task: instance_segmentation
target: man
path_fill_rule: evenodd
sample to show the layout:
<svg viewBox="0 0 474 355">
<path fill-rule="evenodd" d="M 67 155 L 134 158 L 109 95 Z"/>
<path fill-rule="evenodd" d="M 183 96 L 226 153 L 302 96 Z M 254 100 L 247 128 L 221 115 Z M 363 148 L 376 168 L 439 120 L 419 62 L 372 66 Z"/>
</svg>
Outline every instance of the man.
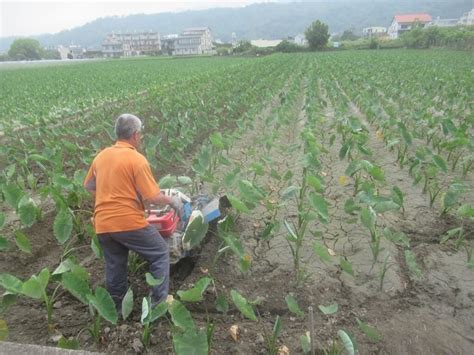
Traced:
<svg viewBox="0 0 474 355">
<path fill-rule="evenodd" d="M 117 140 L 116 144 L 103 150 L 95 157 L 84 182 L 85 188 L 95 197 L 94 226 L 104 252 L 106 267 L 106 286 L 118 309 L 127 290 L 128 267 L 128 254 L 129 250 L 136 252 L 148 261 L 151 274 L 157 279 L 163 278 L 163 282 L 152 289 L 152 303 L 156 304 L 167 298 L 169 287 L 169 253 L 167 243 L 160 235 L 156 228 L 148 224 L 145 217 L 145 205 L 150 204 L 159 205 L 168 204 L 177 211 L 181 211 L 182 203 L 179 198 L 166 196 L 160 193 L 160 189 L 153 176 L 148 162 L 144 156 L 137 151 L 140 145 L 141 139 L 142 121 L 137 117 L 130 114 L 122 114 L 117 119 L 115 125 Z"/>
</svg>

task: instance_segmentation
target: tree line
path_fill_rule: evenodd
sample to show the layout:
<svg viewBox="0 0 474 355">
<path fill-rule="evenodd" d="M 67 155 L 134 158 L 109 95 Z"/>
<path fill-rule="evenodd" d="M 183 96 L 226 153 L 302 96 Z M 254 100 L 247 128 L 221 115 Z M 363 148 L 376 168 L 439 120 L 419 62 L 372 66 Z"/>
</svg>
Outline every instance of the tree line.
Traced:
<svg viewBox="0 0 474 355">
<path fill-rule="evenodd" d="M 32 60 L 51 59 L 60 59 L 60 53 L 56 50 L 49 50 L 42 48 L 37 40 L 29 38 L 21 38 L 15 40 L 11 45 L 7 55 L 3 55 L 0 60 L 5 61 L 11 60 L 14 61 Z"/>
</svg>

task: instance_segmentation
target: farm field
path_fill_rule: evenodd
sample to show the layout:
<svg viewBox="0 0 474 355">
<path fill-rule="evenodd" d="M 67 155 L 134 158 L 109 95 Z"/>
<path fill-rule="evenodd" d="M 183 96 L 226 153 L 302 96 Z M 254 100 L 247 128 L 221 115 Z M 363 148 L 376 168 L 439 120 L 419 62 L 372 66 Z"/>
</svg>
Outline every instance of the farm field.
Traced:
<svg viewBox="0 0 474 355">
<path fill-rule="evenodd" d="M 64 66 L 0 70 L 1 95 L 0 116 L 0 197 L 0 284 L 3 294 L 0 310 L 0 339 L 16 342 L 77 348 L 110 353 L 138 352 L 196 354 L 311 353 L 310 337 L 317 353 L 374 353 L 469 354 L 474 344 L 474 241 L 474 56 L 464 52 L 393 50 L 280 55 L 257 58 L 219 58 L 159 59 L 104 61 Z M 162 187 L 179 185 L 188 195 L 200 192 L 227 196 L 231 205 L 220 222 L 211 226 L 197 254 L 172 268 L 171 291 L 175 300 L 148 314 L 143 300 L 147 295 L 146 267 L 136 256 L 129 259 L 129 281 L 134 295 L 132 312 L 125 320 L 107 307 L 107 297 L 102 293 L 104 268 L 99 245 L 89 220 L 92 208 L 90 198 L 81 185 L 88 166 L 97 152 L 113 142 L 113 118 L 126 111 L 144 118 L 145 136 L 142 149 Z"/>
</svg>

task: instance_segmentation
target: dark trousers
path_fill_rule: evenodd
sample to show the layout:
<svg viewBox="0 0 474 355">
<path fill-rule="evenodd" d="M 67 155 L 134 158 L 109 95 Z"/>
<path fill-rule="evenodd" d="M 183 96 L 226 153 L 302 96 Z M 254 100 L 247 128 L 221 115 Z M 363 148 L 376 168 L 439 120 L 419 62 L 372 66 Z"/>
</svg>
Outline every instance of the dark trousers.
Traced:
<svg viewBox="0 0 474 355">
<path fill-rule="evenodd" d="M 150 273 L 157 279 L 164 278 L 164 282 L 154 287 L 151 294 L 153 303 L 165 300 L 168 294 L 169 288 L 169 255 L 168 244 L 159 233 L 155 227 L 149 225 L 142 229 L 124 232 L 119 232 L 98 234 L 99 240 L 103 250 L 106 264 L 106 287 L 118 307 L 119 307 L 128 287 L 128 254 L 130 249 L 144 258 L 149 264 Z"/>
</svg>

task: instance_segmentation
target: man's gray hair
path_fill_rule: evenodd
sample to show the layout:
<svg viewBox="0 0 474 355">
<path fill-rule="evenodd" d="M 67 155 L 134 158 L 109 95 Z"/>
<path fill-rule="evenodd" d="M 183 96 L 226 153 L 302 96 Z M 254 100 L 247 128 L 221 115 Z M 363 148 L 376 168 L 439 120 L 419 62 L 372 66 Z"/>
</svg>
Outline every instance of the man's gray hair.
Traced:
<svg viewBox="0 0 474 355">
<path fill-rule="evenodd" d="M 141 131 L 142 126 L 142 122 L 137 116 L 130 114 L 121 114 L 116 120 L 115 126 L 115 130 L 117 139 L 130 139 L 135 132 Z"/>
</svg>

